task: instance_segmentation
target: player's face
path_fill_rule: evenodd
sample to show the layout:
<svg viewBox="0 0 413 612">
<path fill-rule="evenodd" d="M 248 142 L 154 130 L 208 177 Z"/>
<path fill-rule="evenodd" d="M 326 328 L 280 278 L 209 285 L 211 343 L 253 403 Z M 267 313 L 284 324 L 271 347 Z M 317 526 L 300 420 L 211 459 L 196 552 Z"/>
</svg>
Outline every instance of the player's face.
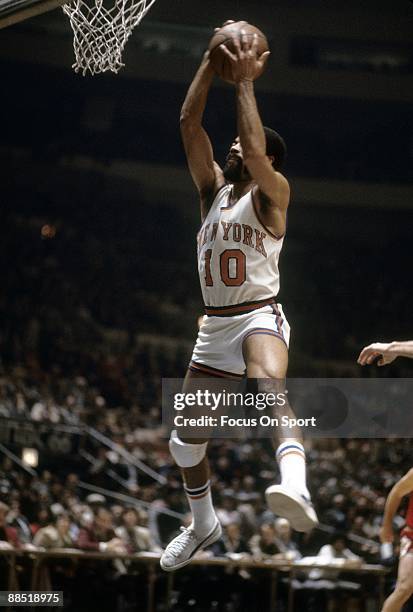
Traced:
<svg viewBox="0 0 413 612">
<path fill-rule="evenodd" d="M 242 149 L 239 138 L 238 136 L 233 142 L 228 153 L 223 171 L 224 176 L 228 181 L 235 182 L 250 181 L 251 177 L 244 163 Z"/>
</svg>

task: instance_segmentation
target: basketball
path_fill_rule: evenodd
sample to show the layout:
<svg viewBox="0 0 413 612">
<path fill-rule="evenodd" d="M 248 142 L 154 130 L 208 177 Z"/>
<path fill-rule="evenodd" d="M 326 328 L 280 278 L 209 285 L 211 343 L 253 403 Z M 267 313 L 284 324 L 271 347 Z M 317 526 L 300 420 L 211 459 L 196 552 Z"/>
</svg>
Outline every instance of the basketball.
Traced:
<svg viewBox="0 0 413 612">
<path fill-rule="evenodd" d="M 241 37 L 241 30 L 245 31 L 248 37 L 250 43 L 254 34 L 258 34 L 258 55 L 260 55 L 269 49 L 266 37 L 258 28 L 243 21 L 238 21 L 224 26 L 217 31 L 212 38 L 209 44 L 210 59 L 213 69 L 219 77 L 228 82 L 233 83 L 231 66 L 230 62 L 220 47 L 224 43 L 233 54 L 236 50 L 232 37 L 235 36 Z M 262 74 L 264 67 L 263 68 L 256 78 Z"/>
</svg>

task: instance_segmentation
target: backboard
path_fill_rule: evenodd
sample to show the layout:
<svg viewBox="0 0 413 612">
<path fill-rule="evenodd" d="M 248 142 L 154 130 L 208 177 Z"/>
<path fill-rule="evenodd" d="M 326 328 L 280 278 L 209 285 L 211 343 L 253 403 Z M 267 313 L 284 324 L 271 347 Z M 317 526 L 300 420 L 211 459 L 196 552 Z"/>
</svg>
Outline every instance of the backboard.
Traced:
<svg viewBox="0 0 413 612">
<path fill-rule="evenodd" d="M 6 27 L 56 8 L 63 5 L 66 0 L 0 0 L 0 29 Z"/>
</svg>

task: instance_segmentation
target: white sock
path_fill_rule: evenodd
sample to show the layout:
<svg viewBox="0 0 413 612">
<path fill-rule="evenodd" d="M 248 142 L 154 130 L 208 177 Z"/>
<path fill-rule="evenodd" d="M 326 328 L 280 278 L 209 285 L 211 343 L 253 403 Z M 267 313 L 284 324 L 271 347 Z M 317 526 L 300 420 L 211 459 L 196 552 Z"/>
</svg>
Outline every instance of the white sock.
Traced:
<svg viewBox="0 0 413 612">
<path fill-rule="evenodd" d="M 192 522 L 191 526 L 199 536 L 207 535 L 213 528 L 216 522 L 216 517 L 212 502 L 211 490 L 210 485 L 210 479 L 205 483 L 206 484 L 196 488 L 189 488 L 184 485 L 184 489 L 188 499 L 192 514 Z"/>
<path fill-rule="evenodd" d="M 304 495 L 310 497 L 306 484 L 306 463 L 305 450 L 302 444 L 297 441 L 288 441 L 280 444 L 276 452 L 276 456 L 281 474 L 281 485 L 293 488 L 299 493 Z"/>
</svg>

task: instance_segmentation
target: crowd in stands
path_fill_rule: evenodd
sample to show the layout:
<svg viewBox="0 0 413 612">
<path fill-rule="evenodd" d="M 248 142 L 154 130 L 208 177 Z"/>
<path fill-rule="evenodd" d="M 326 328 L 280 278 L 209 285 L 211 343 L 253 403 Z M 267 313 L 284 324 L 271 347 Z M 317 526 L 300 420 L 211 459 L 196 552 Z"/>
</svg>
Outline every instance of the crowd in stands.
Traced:
<svg viewBox="0 0 413 612">
<path fill-rule="evenodd" d="M 309 462 L 309 480 L 323 529 L 303 538 L 294 533 L 292 545 L 287 525 L 277 520 L 266 507 L 263 494 L 266 485 L 278 477 L 276 465 L 270 448 L 263 443 L 211 441 L 211 456 L 214 496 L 218 516 L 225 530 L 225 537 L 221 545 L 231 550 L 259 555 L 290 554 L 314 554 L 334 533 L 346 534 L 354 552 L 369 561 L 378 560 L 378 536 L 387 491 L 409 466 L 408 441 L 346 441 L 328 440 L 314 442 L 307 446 Z M 110 546 L 117 546 L 120 541 L 127 542 L 125 550 L 161 550 L 180 526 L 190 519 L 178 472 L 169 457 L 165 438 L 140 440 L 140 431 L 136 429 L 137 439 L 129 445 L 132 453 L 139 447 L 140 457 L 166 479 L 166 485 L 139 478 L 125 491 L 130 502 L 116 502 L 99 494 L 90 494 L 79 486 L 79 474 L 69 473 L 64 479 L 46 469 L 37 477 L 26 474 L 6 456 L 0 465 L 0 488 L 4 526 L 12 528 L 6 540 L 24 546 L 28 544 L 49 547 L 58 542 L 63 546 L 103 549 L 98 542 L 109 542 L 116 537 Z M 105 450 L 108 466 L 123 460 L 112 450 Z M 84 467 L 84 474 L 91 484 L 98 482 L 93 467 Z M 403 507 L 396 519 L 395 527 L 403 525 Z M 132 543 L 130 533 L 138 526 L 136 542 Z"/>
<path fill-rule="evenodd" d="M 123 553 L 160 551 L 190 518 L 178 471 L 171 458 L 161 420 L 161 377 L 182 377 L 189 355 L 201 306 L 198 298 L 185 290 L 189 277 L 184 264 L 179 282 L 169 291 L 169 274 L 160 274 L 162 264 L 154 259 L 146 272 L 130 262 L 135 248 L 137 258 L 149 248 L 152 237 L 141 231 L 142 241 L 138 247 L 126 229 L 127 216 L 114 225 L 100 235 L 82 233 L 89 217 L 77 210 L 77 220 L 57 225 L 57 238 L 42 237 L 43 217 L 27 219 L 10 213 L 2 248 L 9 261 L 3 281 L 5 290 L 0 297 L 0 419 L 27 419 L 35 424 L 91 426 L 159 474 L 164 484 L 154 481 L 116 451 L 88 438 L 82 449 L 94 460 L 83 460 L 71 471 L 69 457 L 64 470 L 41 455 L 38 476 L 29 476 L 5 456 L 0 463 L 0 547 L 62 547 Z M 378 561 L 378 535 L 387 491 L 410 466 L 409 440 L 308 440 L 309 485 L 323 528 L 306 537 L 291 532 L 288 523 L 272 515 L 265 506 L 264 489 L 279 476 L 269 440 L 212 440 L 210 447 L 213 493 L 218 515 L 225 531 L 223 537 L 206 555 L 248 554 L 255 558 L 283 558 L 290 560 L 309 555 L 341 554 L 344 549 L 367 561 Z M 129 495 L 127 503 L 92 494 L 79 485 L 80 481 Z M 303 358 L 292 361 L 300 375 L 326 376 L 326 370 L 317 370 L 317 361 Z M 353 329 L 343 339 L 343 352 L 356 355 L 359 329 Z M 325 295 L 324 284 L 320 296 L 314 283 L 303 292 L 316 306 Z M 328 342 L 319 341 L 319 359 L 327 356 Z M 297 335 L 297 355 L 301 356 L 306 336 Z M 171 265 L 180 267 L 184 255 L 178 250 Z M 327 264 L 333 277 L 337 255 L 332 255 Z M 400 376 L 405 365 L 397 365 L 387 373 Z M 341 544 L 336 551 L 325 548 L 338 538 Z M 157 271 L 157 288 L 146 277 Z M 75 243 L 75 261 L 67 261 Z M 403 523 L 403 510 L 396 520 L 396 527 Z M 318 329 L 315 323 L 308 332 L 307 339 Z M 379 301 L 384 287 L 379 288 L 375 298 Z M 330 337 L 320 321 L 324 339 Z M 158 299 L 165 289 L 166 300 Z"/>
<path fill-rule="evenodd" d="M 359 562 L 379 562 L 378 538 L 386 492 L 408 467 L 408 441 L 350 441 L 324 440 L 307 445 L 310 485 L 321 522 L 321 528 L 306 536 L 292 532 L 288 521 L 274 516 L 266 507 L 263 492 L 266 485 L 278 476 L 271 448 L 265 444 L 224 440 L 210 443 L 215 506 L 224 531 L 222 538 L 200 556 L 248 557 L 255 560 L 274 559 L 290 562 L 309 556 L 327 561 L 336 558 Z M 90 493 L 82 488 L 78 473 L 70 473 L 64 478 L 48 470 L 40 471 L 37 477 L 26 474 L 5 456 L 0 464 L 0 549 L 16 547 L 28 550 L 62 548 L 123 555 L 142 552 L 158 554 L 183 525 L 188 525 L 191 520 L 178 473 L 169 456 L 165 439 L 144 439 L 139 428 L 134 432 L 136 439 L 129 449 L 139 448 L 141 458 L 168 480 L 164 486 L 139 476 L 134 487 L 120 489 L 129 496 L 122 502 L 102 494 Z M 145 593 L 146 577 L 130 562 L 109 562 L 105 576 L 119 594 L 128 589 L 128 577 L 134 580 L 133 595 Z M 248 583 L 248 595 L 268 592 L 257 576 L 252 584 L 251 572 L 241 571 L 227 578 L 217 577 L 216 595 L 221 592 L 230 598 L 242 595 Z M 339 584 L 335 577 L 313 570 L 301 576 L 295 588 L 314 591 L 314 609 L 320 609 L 321 587 Z M 52 565 L 52 579 L 66 589 L 79 589 L 78 576 L 74 569 Z M 95 583 L 102 580 L 100 567 L 90 566 L 88 571 L 94 595 L 99 589 Z M 117 418 L 108 415 L 105 432 L 119 438 Z M 395 529 L 403 525 L 403 507 L 395 519 Z M 100 482 L 90 471 L 87 475 L 89 482 Z M 344 582 L 344 589 L 360 589 L 357 582 L 350 587 Z M 183 587 L 180 600 L 184 602 L 187 591 Z M 21 583 L 25 580 L 23 563 Z M 255 591 L 257 581 L 262 586 Z M 104 454 L 113 455 L 108 449 Z"/>
</svg>

